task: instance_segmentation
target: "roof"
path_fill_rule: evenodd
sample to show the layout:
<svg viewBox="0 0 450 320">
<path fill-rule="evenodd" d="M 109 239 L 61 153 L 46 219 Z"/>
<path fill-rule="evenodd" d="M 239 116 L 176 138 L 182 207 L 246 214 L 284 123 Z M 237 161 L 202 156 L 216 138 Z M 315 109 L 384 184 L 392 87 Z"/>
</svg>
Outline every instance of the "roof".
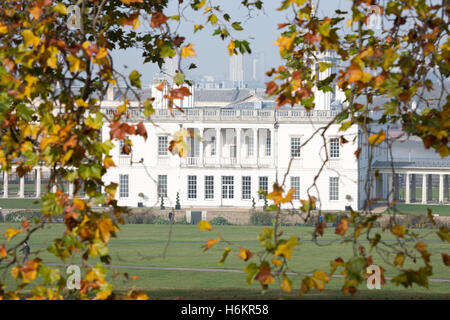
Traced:
<svg viewBox="0 0 450 320">
<path fill-rule="evenodd" d="M 450 169 L 450 160 L 427 160 L 405 161 L 381 161 L 377 160 L 372 167 L 381 169 L 382 168 L 391 168 L 393 164 L 394 169 L 405 169 L 409 168 L 411 169 L 415 169 L 441 168 Z"/>
</svg>

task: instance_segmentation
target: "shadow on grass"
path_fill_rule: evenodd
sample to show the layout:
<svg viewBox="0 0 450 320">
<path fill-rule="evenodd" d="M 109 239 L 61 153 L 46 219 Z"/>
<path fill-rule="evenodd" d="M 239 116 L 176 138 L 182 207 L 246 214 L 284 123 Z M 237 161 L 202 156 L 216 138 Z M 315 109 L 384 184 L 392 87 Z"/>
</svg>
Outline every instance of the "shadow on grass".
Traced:
<svg viewBox="0 0 450 320">
<path fill-rule="evenodd" d="M 372 291 L 366 290 L 360 290 L 353 298 L 350 294 L 344 295 L 340 290 L 325 290 L 321 292 L 314 290 L 306 294 L 302 297 L 299 297 L 297 289 L 289 294 L 285 293 L 280 290 L 269 290 L 263 295 L 260 290 L 235 288 L 219 289 L 200 289 L 196 288 L 188 289 L 169 289 L 159 288 L 161 289 L 147 290 L 140 288 L 148 295 L 151 300 L 245 300 L 270 300 L 275 299 L 290 300 L 294 299 L 311 300 L 450 300 L 450 294 L 391 291 L 382 291 L 376 290 Z"/>
</svg>

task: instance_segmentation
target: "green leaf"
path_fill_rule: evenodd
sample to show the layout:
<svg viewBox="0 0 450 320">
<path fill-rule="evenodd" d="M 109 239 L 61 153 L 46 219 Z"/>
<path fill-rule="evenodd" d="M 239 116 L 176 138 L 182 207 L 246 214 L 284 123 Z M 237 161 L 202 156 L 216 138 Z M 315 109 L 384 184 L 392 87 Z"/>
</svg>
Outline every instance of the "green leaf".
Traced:
<svg viewBox="0 0 450 320">
<path fill-rule="evenodd" d="M 130 73 L 129 78 L 129 79 L 132 85 L 140 89 L 141 89 L 141 81 L 140 79 L 141 75 L 138 71 L 134 70 Z"/>
<path fill-rule="evenodd" d="M 41 209 L 42 214 L 51 216 L 58 215 L 63 213 L 63 206 L 62 206 L 57 202 L 57 198 L 55 193 L 47 193 L 49 194 L 43 196 L 42 198 Z"/>
<path fill-rule="evenodd" d="M 233 21 L 232 26 L 235 30 L 239 31 L 243 30 L 243 28 L 240 24 L 240 22 L 234 22 Z"/>
</svg>

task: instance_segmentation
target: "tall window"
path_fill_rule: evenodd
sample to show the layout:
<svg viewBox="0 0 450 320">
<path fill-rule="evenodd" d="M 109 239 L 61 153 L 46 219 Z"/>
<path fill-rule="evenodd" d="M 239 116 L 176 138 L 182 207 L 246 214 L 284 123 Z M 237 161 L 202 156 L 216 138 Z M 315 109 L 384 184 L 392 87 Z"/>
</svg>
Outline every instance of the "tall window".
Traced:
<svg viewBox="0 0 450 320">
<path fill-rule="evenodd" d="M 166 198 L 167 196 L 167 175 L 158 175 L 158 198 L 162 198 L 160 197 Z"/>
<path fill-rule="evenodd" d="M 216 138 L 217 137 L 213 136 L 211 138 L 211 156 L 215 156 L 216 154 Z"/>
<path fill-rule="evenodd" d="M 214 176 L 205 176 L 205 199 L 214 199 Z"/>
<path fill-rule="evenodd" d="M 197 176 L 190 176 L 189 174 L 188 179 L 188 196 L 187 194 L 188 199 L 196 199 L 197 197 Z"/>
<path fill-rule="evenodd" d="M 291 188 L 295 190 L 294 195 L 293 193 L 293 198 L 296 199 L 300 199 L 300 177 L 298 176 L 291 176 Z"/>
<path fill-rule="evenodd" d="M 339 138 L 332 138 L 330 141 L 330 157 L 333 158 L 338 158 L 339 156 L 339 149 L 340 147 L 339 142 Z"/>
<path fill-rule="evenodd" d="M 264 190 L 262 191 L 268 192 L 268 177 L 266 176 L 262 176 L 264 177 L 259 177 L 259 190 Z M 266 197 L 262 194 L 259 194 L 259 199 L 263 199 Z"/>
<path fill-rule="evenodd" d="M 251 176 L 242 176 L 242 199 L 247 200 L 251 199 Z"/>
<path fill-rule="evenodd" d="M 166 136 L 158 136 L 158 156 L 164 156 L 168 155 L 168 137 Z"/>
<path fill-rule="evenodd" d="M 119 194 L 121 198 L 127 198 L 129 195 L 129 176 L 126 174 L 120 174 L 119 177 Z"/>
<path fill-rule="evenodd" d="M 329 200 L 339 200 L 339 177 L 330 177 L 329 180 Z"/>
<path fill-rule="evenodd" d="M 298 137 L 291 137 L 291 157 L 300 157 L 300 153 L 301 139 Z"/>
<path fill-rule="evenodd" d="M 248 157 L 253 156 L 254 154 L 254 140 L 253 136 L 246 136 L 247 140 L 248 154 L 247 152 Z"/>
<path fill-rule="evenodd" d="M 265 156 L 271 156 L 271 137 L 270 132 L 268 129 L 267 131 L 266 143 L 265 150 Z"/>
<path fill-rule="evenodd" d="M 234 177 L 232 176 L 222 176 L 222 199 L 233 199 L 234 197 Z"/>
</svg>

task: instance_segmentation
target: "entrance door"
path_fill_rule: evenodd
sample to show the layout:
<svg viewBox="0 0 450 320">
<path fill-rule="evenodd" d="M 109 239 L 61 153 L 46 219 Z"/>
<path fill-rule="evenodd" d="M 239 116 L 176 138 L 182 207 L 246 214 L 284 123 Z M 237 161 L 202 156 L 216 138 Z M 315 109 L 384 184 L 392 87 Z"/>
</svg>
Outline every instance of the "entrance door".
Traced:
<svg viewBox="0 0 450 320">
<path fill-rule="evenodd" d="M 195 224 L 195 225 L 199 223 L 202 219 L 202 212 L 200 211 L 192 211 L 191 214 L 191 224 Z"/>
</svg>

